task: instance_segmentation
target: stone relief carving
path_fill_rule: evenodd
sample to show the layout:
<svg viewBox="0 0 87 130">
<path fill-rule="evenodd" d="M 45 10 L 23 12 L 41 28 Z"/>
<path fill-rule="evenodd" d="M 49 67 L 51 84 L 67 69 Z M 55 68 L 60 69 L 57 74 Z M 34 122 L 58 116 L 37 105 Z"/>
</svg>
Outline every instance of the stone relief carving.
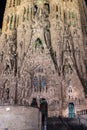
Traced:
<svg viewBox="0 0 87 130">
<path fill-rule="evenodd" d="M 57 100 L 53 100 L 49 105 L 49 110 L 52 111 L 58 110 L 59 105 L 59 101 Z"/>
<path fill-rule="evenodd" d="M 9 66 L 11 70 L 15 69 L 16 63 L 17 58 L 16 60 L 17 56 L 17 51 L 16 53 L 17 47 L 16 34 L 16 30 L 15 30 L 11 33 L 13 34 L 9 36 L 8 44 L 9 44 L 8 57 L 9 61 L 8 59 L 9 63 Z"/>
<path fill-rule="evenodd" d="M 8 58 L 5 62 L 5 68 L 4 73 L 6 74 L 10 74 L 11 72 L 11 65 L 9 60 Z"/>
<path fill-rule="evenodd" d="M 41 27 L 44 27 L 44 25 L 46 24 L 46 22 L 48 22 L 48 17 L 50 16 L 48 15 L 47 11 L 44 9 L 44 7 L 39 7 L 38 5 L 34 5 L 35 11 L 34 15 L 36 16 L 33 18 L 33 22 L 34 24 L 36 23 L 36 25 L 39 24 Z M 37 27 L 37 26 L 36 27 Z"/>
<path fill-rule="evenodd" d="M 3 57 L 4 53 L 3 50 L 0 54 L 0 62 L 4 61 L 3 60 Z"/>
<path fill-rule="evenodd" d="M 71 65 L 68 60 L 67 58 L 65 61 L 64 70 L 65 74 L 72 74 L 73 70 L 72 66 Z"/>
<path fill-rule="evenodd" d="M 8 80 L 7 80 L 3 83 L 3 87 L 1 89 L 1 94 L 0 92 L 1 98 L 1 104 L 5 105 L 3 104 L 8 103 L 9 103 L 10 99 L 9 101 L 10 97 L 10 90 L 8 86 L 9 84 Z"/>
</svg>

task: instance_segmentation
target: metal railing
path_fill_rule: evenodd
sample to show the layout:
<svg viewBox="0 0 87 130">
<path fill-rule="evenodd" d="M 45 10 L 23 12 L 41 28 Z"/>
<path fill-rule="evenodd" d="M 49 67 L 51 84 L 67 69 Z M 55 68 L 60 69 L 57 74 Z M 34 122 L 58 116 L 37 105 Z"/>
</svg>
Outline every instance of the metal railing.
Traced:
<svg viewBox="0 0 87 130">
<path fill-rule="evenodd" d="M 78 116 L 82 115 L 86 115 L 87 113 L 87 109 L 79 111 L 77 111 L 77 113 Z"/>
</svg>

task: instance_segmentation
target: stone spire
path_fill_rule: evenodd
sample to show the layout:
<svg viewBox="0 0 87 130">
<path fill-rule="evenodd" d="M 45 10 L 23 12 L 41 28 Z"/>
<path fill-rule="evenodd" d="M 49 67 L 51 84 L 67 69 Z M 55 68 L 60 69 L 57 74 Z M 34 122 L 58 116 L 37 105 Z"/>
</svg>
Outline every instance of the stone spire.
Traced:
<svg viewBox="0 0 87 130">
<path fill-rule="evenodd" d="M 3 23 L 2 32 L 5 33 L 9 33 L 10 31 L 11 30 L 17 28 L 17 27 L 19 23 L 19 14 L 18 10 L 19 10 L 21 4 L 21 0 L 7 0 L 6 8 L 5 11 Z"/>
</svg>

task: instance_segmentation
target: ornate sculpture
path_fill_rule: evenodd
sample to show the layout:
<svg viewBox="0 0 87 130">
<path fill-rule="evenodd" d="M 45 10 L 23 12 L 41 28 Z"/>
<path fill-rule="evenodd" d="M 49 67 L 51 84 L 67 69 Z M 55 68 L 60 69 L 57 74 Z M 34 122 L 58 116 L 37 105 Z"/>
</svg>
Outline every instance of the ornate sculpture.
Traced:
<svg viewBox="0 0 87 130">
<path fill-rule="evenodd" d="M 16 39 L 17 41 L 16 36 L 16 30 L 15 30 L 11 33 L 13 34 L 9 36 L 9 42 L 8 40 L 9 46 L 9 50 L 8 55 L 9 53 L 9 58 L 11 69 L 12 71 L 14 69 L 15 72 L 16 70 L 15 71 L 16 67 L 17 58 L 16 60 L 17 56 L 17 51 L 16 53 L 17 47 L 17 43 Z"/>
</svg>

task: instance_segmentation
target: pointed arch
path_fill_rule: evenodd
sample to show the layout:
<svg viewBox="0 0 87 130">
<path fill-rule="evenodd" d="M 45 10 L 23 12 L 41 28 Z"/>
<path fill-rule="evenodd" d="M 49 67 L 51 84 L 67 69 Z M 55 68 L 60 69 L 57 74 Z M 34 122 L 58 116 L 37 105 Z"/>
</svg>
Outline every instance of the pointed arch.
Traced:
<svg viewBox="0 0 87 130">
<path fill-rule="evenodd" d="M 19 14 L 17 17 L 17 22 L 16 20 L 17 24 L 16 24 L 18 28 L 19 22 Z"/>
<path fill-rule="evenodd" d="M 12 7 L 12 0 L 10 0 L 9 4 L 9 8 Z"/>
<path fill-rule="evenodd" d="M 29 17 L 30 9 L 28 4 L 27 11 L 27 20 L 29 20 Z"/>
<path fill-rule="evenodd" d="M 16 0 L 13 0 L 13 6 L 14 8 L 16 4 Z"/>
<path fill-rule="evenodd" d="M 33 98 L 31 104 L 31 106 L 37 108 L 38 107 L 37 100 L 36 98 Z"/>
<path fill-rule="evenodd" d="M 46 2 L 45 4 L 44 2 L 44 6 L 45 10 L 49 13 L 47 14 L 50 14 L 50 6 L 48 2 Z"/>
<path fill-rule="evenodd" d="M 26 16 L 25 16 L 27 12 L 26 8 L 24 6 L 23 13 L 23 23 L 25 20 Z"/>
<path fill-rule="evenodd" d="M 40 48 L 42 53 L 43 53 L 44 47 L 42 42 L 40 38 L 37 38 L 34 43 L 34 47 L 35 49 Z"/>
<path fill-rule="evenodd" d="M 17 5 L 20 5 L 21 4 L 21 0 L 17 0 Z"/>
<path fill-rule="evenodd" d="M 68 105 L 69 117 L 70 118 L 75 118 L 75 106 L 73 102 L 69 103 Z"/>
<path fill-rule="evenodd" d="M 58 12 L 58 5 L 56 5 L 56 12 Z"/>
<path fill-rule="evenodd" d="M 8 26 L 10 25 L 8 25 L 10 21 L 10 19 L 8 15 L 7 17 L 6 28 L 5 30 L 7 31 L 8 30 Z"/>
<path fill-rule="evenodd" d="M 39 82 L 38 81 L 38 77 L 35 75 L 33 79 L 34 92 L 38 92 L 38 88 Z"/>
<path fill-rule="evenodd" d="M 16 28 L 16 25 L 17 19 L 15 14 L 14 19 L 14 28 Z"/>
<path fill-rule="evenodd" d="M 35 49 L 39 46 L 42 46 L 42 40 L 41 42 L 40 38 L 37 38 L 35 41 L 34 45 Z"/>
<path fill-rule="evenodd" d="M 12 14 L 10 21 L 10 29 L 12 29 L 13 17 L 13 16 Z"/>
<path fill-rule="evenodd" d="M 64 11 L 64 22 L 66 25 L 67 21 L 67 14 L 65 10 Z"/>
</svg>

